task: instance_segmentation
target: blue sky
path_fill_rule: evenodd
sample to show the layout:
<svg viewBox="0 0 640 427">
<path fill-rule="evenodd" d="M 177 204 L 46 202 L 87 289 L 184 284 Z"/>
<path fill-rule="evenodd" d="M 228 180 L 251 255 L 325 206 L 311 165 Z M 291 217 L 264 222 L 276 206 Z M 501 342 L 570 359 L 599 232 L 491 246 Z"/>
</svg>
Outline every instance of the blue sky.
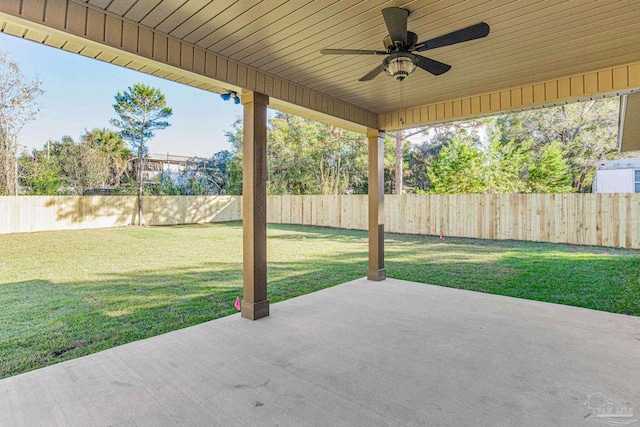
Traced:
<svg viewBox="0 0 640 427">
<path fill-rule="evenodd" d="M 156 132 L 156 137 L 149 143 L 150 151 L 163 153 L 168 151 L 174 154 L 209 156 L 213 153 L 230 147 L 224 135 L 224 130 L 229 130 L 236 117 L 242 115 L 242 105 L 222 101 L 219 95 L 78 55 L 23 39 L 0 33 L 0 48 L 8 53 L 19 65 L 24 75 L 31 80 L 38 79 L 42 81 L 45 94 L 40 97 L 42 108 L 36 120 L 28 125 L 19 136 L 19 143 L 29 148 L 42 148 L 48 139 L 58 139 L 67 134 L 77 140 L 84 131 L 99 127 L 111 127 L 108 120 L 115 117 L 113 106 L 115 94 L 140 81 L 157 88 L 165 94 L 168 106 L 173 109 L 170 128 Z"/>
</svg>

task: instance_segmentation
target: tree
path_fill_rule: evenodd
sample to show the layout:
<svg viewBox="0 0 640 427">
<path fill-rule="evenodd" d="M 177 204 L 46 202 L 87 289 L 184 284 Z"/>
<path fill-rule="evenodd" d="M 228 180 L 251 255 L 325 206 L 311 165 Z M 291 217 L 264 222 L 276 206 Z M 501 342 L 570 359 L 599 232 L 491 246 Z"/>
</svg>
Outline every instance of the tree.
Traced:
<svg viewBox="0 0 640 427">
<path fill-rule="evenodd" d="M 572 186 L 575 191 L 590 192 L 596 161 L 618 158 L 617 147 L 617 130 L 619 111 L 619 97 L 589 101 L 516 113 L 501 115 L 494 119 L 490 132 L 499 132 L 503 141 L 513 141 L 518 144 L 528 140 L 532 142 L 531 148 L 537 159 L 541 157 L 546 145 L 557 142 L 562 155 L 569 167 L 568 172 L 572 182 Z"/>
<path fill-rule="evenodd" d="M 62 183 L 62 172 L 55 160 L 48 156 L 46 151 L 33 150 L 32 154 L 23 153 L 20 157 L 20 175 L 21 185 L 25 193 L 29 195 L 53 195 L 57 193 Z"/>
<path fill-rule="evenodd" d="M 99 149 L 85 142 L 80 142 L 74 146 L 73 157 L 68 159 L 73 166 L 72 182 L 77 194 L 82 195 L 87 189 L 94 188 L 104 188 L 109 180 L 110 175 L 109 172 L 110 159 L 106 154 Z"/>
<path fill-rule="evenodd" d="M 576 191 L 572 186 L 571 176 L 569 173 L 569 166 L 563 157 L 560 144 L 559 142 L 553 142 L 546 145 L 542 154 L 535 164 L 532 165 L 529 170 L 529 177 L 528 182 L 533 193 L 566 193 Z"/>
<path fill-rule="evenodd" d="M 321 148 L 329 144 L 331 139 L 329 132 L 323 132 L 309 120 L 286 113 L 277 112 L 269 120 L 269 128 L 267 150 L 268 170 L 267 193 L 272 194 L 311 194 L 321 192 L 321 187 L 335 183 L 335 179 L 330 183 L 316 179 L 312 170 L 312 165 L 318 160 L 322 164 L 317 164 L 319 172 L 328 180 L 332 178 L 325 162 L 316 156 L 325 154 L 323 150 L 314 150 L 314 147 Z"/>
<path fill-rule="evenodd" d="M 232 157 L 227 163 L 226 172 L 229 181 L 228 194 L 241 195 L 242 191 L 243 180 L 242 169 L 243 125 L 242 119 L 240 117 L 236 117 L 236 119 L 232 125 L 232 129 L 224 132 L 224 134 L 232 148 Z"/>
<path fill-rule="evenodd" d="M 428 191 L 431 187 L 430 181 L 427 172 L 432 161 L 438 154 L 443 145 L 438 143 L 433 144 L 428 139 L 419 143 L 411 145 L 407 158 L 408 170 L 407 176 L 404 183 L 408 187 L 413 187 L 416 193 L 423 193 Z"/>
<path fill-rule="evenodd" d="M 131 152 L 123 140 L 120 134 L 106 128 L 95 128 L 90 131 L 85 131 L 81 138 L 82 142 L 96 148 L 107 156 L 109 164 L 109 183 L 111 187 L 119 187 L 123 175 L 127 173 Z"/>
<path fill-rule="evenodd" d="M 395 146 L 394 153 L 395 157 L 394 170 L 394 194 L 403 194 L 404 190 L 405 161 L 404 160 L 410 148 L 408 142 L 408 138 L 418 135 L 426 135 L 430 129 L 429 127 L 422 127 L 410 132 L 402 130 L 396 131 L 395 138 Z"/>
<path fill-rule="evenodd" d="M 36 99 L 44 92 L 41 88 L 41 81 L 28 81 L 21 71 L 17 63 L 12 60 L 6 52 L 0 51 L 0 194 L 14 195 L 18 194 L 18 135 L 27 123 L 34 120 L 40 107 Z"/>
<path fill-rule="evenodd" d="M 142 202 L 144 160 L 148 152 L 147 143 L 155 136 L 154 131 L 167 128 L 171 124 L 165 120 L 172 115 L 172 109 L 166 106 L 165 96 L 161 91 L 141 83 L 136 83 L 124 93 L 118 92 L 115 98 L 114 109 L 120 119 L 111 119 L 111 124 L 120 129 L 120 136 L 131 144 L 132 148 L 137 151 L 138 169 L 137 173 L 138 193 L 138 224 L 143 225 L 142 215 L 143 211 Z"/>
<path fill-rule="evenodd" d="M 484 153 L 483 170 L 482 176 L 478 178 L 484 182 L 484 192 L 490 194 L 524 193 L 529 190 L 526 178 L 530 160 L 530 149 L 531 143 L 528 141 L 518 144 L 513 141 L 501 142 L 499 136 L 494 134 L 487 147 Z"/>
<path fill-rule="evenodd" d="M 51 162 L 60 172 L 60 184 L 56 192 L 60 194 L 77 194 L 77 185 L 75 181 L 77 175 L 80 173 L 75 151 L 76 151 L 75 142 L 70 136 L 66 135 L 57 140 L 53 140 L 49 139 L 42 151 L 46 151 L 46 156 Z"/>
<path fill-rule="evenodd" d="M 384 143 L 384 191 L 400 193 L 405 186 L 414 187 L 416 192 L 455 193 L 512 193 L 585 191 L 590 186 L 595 160 L 615 157 L 617 101 L 601 100 L 578 104 L 454 123 L 441 126 L 387 134 Z M 267 156 L 268 170 L 268 194 L 338 194 L 367 192 L 367 158 L 366 141 L 359 135 L 330 126 L 277 111 L 269 120 Z M 242 123 L 239 118 L 226 135 L 233 148 L 223 174 L 228 180 L 229 194 L 240 194 L 242 182 Z M 408 138 L 422 133 L 419 143 L 411 143 Z M 571 188 L 566 186 L 567 178 L 572 182 Z"/>
<path fill-rule="evenodd" d="M 395 157 L 394 174 L 395 172 L 394 193 L 397 194 L 403 194 L 403 183 L 404 179 L 403 175 L 404 171 L 404 143 L 406 138 L 404 130 L 397 130 L 395 137 L 395 148 L 394 153 Z"/>
<path fill-rule="evenodd" d="M 171 173 L 167 171 L 163 171 L 157 179 L 156 185 L 153 186 L 152 191 L 152 195 L 163 195 L 168 196 L 183 195 L 182 189 L 179 184 L 173 177 Z"/>
<path fill-rule="evenodd" d="M 432 185 L 431 192 L 441 194 L 455 194 L 484 193 L 486 187 L 486 183 L 483 178 L 483 167 L 484 157 L 480 150 L 469 140 L 457 136 L 444 146 L 437 157 L 432 163 L 431 167 L 427 172 Z"/>
<path fill-rule="evenodd" d="M 188 165 L 186 170 L 182 173 L 183 189 L 183 194 L 190 195 L 198 195 L 227 194 L 229 185 L 227 169 L 228 164 L 231 158 L 231 154 L 228 150 L 223 150 L 213 154 L 211 158 L 194 158 Z"/>
<path fill-rule="evenodd" d="M 277 111 L 269 120 L 267 152 L 268 175 L 267 188 L 268 194 L 332 194 L 367 193 L 367 144 L 363 135 L 311 120 Z M 229 181 L 228 194 L 241 194 L 242 188 L 242 122 L 239 117 L 233 124 L 232 130 L 224 132 L 232 148 L 231 158 L 225 162 L 225 172 Z"/>
<path fill-rule="evenodd" d="M 230 182 L 228 169 L 233 156 L 231 152 L 227 150 L 221 150 L 221 151 L 214 153 L 212 157 L 213 169 L 212 173 L 210 175 L 213 181 L 218 188 L 218 194 L 228 194 Z"/>
<path fill-rule="evenodd" d="M 425 132 L 425 137 L 419 142 L 415 144 L 410 144 L 407 156 L 408 170 L 405 174 L 407 185 L 415 188 L 416 193 L 425 193 L 432 190 L 432 185 L 428 173 L 432 163 L 438 156 L 443 147 L 451 142 L 456 137 L 468 140 L 473 145 L 480 145 L 480 140 L 478 134 L 479 127 L 484 124 L 485 119 L 466 121 L 434 127 L 429 129 Z"/>
<path fill-rule="evenodd" d="M 61 186 L 60 191 L 66 194 L 73 194 L 82 195 L 87 189 L 94 188 L 104 188 L 109 180 L 109 157 L 90 142 L 84 141 L 77 143 L 69 136 L 64 136 L 58 141 L 49 141 L 43 152 L 47 151 L 47 157 L 51 157 L 52 163 L 56 165 L 61 172 Z"/>
<path fill-rule="evenodd" d="M 104 188 L 109 181 L 110 177 L 109 167 L 110 163 L 110 157 L 93 143 L 85 139 L 78 143 L 68 136 L 64 136 L 59 140 L 48 140 L 42 150 L 33 150 L 31 154 L 23 153 L 20 157 L 20 183 L 26 193 L 31 194 L 68 194 L 83 195 L 88 188 Z"/>
</svg>

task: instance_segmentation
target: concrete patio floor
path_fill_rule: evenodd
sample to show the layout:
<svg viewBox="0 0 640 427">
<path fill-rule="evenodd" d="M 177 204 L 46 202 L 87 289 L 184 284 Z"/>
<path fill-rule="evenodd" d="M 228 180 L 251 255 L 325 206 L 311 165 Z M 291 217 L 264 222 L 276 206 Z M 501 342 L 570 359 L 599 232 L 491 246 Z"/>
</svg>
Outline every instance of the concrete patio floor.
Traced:
<svg viewBox="0 0 640 427">
<path fill-rule="evenodd" d="M 603 418 L 588 421 L 590 410 L 584 403 L 589 395 L 599 393 L 625 407 L 640 410 L 640 318 L 394 280 L 372 282 L 362 279 L 272 305 L 271 317 L 252 322 L 235 315 L 130 344 L 0 381 L 0 426 L 46 426 L 273 425 L 332 425 L 571 426 L 602 425 Z M 638 420 L 638 415 L 619 421 Z"/>
</svg>

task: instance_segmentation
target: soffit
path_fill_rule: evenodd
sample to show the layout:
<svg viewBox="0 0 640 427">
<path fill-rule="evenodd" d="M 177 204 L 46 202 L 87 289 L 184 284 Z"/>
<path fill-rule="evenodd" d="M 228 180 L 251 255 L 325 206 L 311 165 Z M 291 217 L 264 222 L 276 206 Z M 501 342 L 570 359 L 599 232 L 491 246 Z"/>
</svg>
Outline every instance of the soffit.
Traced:
<svg viewBox="0 0 640 427">
<path fill-rule="evenodd" d="M 449 100 L 627 63 L 640 61 L 637 41 L 640 36 L 640 2 L 605 0 L 552 1 L 476 0 L 361 1 L 355 0 L 262 0 L 88 0 L 89 4 L 263 71 L 374 112 L 387 112 L 434 102 Z M 381 49 L 381 39 L 387 34 L 380 9 L 394 6 L 410 10 L 408 28 L 424 40 L 482 21 L 491 25 L 491 33 L 487 38 L 426 52 L 426 56 L 452 65 L 452 71 L 438 77 L 418 70 L 401 84 L 384 75 L 370 82 L 358 82 L 358 78 L 380 63 L 381 57 L 355 56 L 322 56 L 318 51 L 323 48 Z"/>
</svg>

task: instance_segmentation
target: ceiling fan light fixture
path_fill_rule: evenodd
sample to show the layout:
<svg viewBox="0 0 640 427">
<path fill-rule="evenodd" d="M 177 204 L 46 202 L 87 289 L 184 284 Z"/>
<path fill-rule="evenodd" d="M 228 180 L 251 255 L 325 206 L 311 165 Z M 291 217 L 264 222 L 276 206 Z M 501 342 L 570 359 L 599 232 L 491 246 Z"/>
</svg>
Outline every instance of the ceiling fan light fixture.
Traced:
<svg viewBox="0 0 640 427">
<path fill-rule="evenodd" d="M 402 53 L 389 55 L 384 61 L 385 66 L 384 70 L 386 74 L 398 81 L 402 81 L 415 70 L 417 65 L 413 55 Z"/>
</svg>

